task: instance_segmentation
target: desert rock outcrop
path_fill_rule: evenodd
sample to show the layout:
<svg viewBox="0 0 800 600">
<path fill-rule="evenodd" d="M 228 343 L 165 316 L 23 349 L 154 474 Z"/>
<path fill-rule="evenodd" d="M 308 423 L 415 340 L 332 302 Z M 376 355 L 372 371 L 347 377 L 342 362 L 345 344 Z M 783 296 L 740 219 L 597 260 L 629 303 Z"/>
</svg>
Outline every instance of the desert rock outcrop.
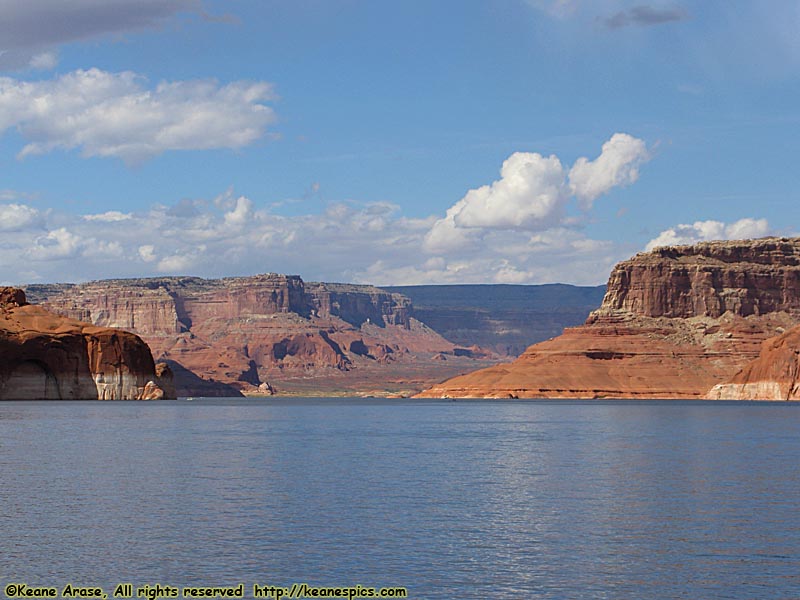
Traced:
<svg viewBox="0 0 800 600">
<path fill-rule="evenodd" d="M 15 288 L 0 288 L 0 399 L 142 399 L 146 396 L 170 396 L 161 386 L 169 386 L 169 375 L 158 376 L 149 347 L 137 336 L 125 331 L 96 326 L 54 314 L 42 307 L 28 304 L 24 292 Z"/>
<path fill-rule="evenodd" d="M 455 357 L 449 373 L 463 372 L 492 361 L 484 357 L 472 358 L 472 350 L 460 349 L 414 318 L 409 298 L 371 286 L 304 282 L 299 276 L 266 274 L 217 280 L 186 277 L 99 281 L 82 284 L 31 285 L 26 288 L 27 294 L 56 312 L 67 316 L 87 320 L 98 325 L 118 327 L 137 333 L 149 344 L 155 357 L 168 363 L 174 372 L 177 391 L 182 395 L 229 395 L 296 392 L 373 390 L 386 383 L 388 391 L 421 390 L 437 379 L 440 372 L 427 358 L 440 351 Z M 456 357 L 456 351 L 467 354 Z"/>
<path fill-rule="evenodd" d="M 592 313 L 583 326 L 566 329 L 560 337 L 531 346 L 514 363 L 498 365 L 446 381 L 420 394 L 427 397 L 636 398 L 704 398 L 713 386 L 724 382 L 758 355 L 763 342 L 800 322 L 800 238 L 767 238 L 756 240 L 710 242 L 687 246 L 658 248 L 618 264 L 611 273 L 602 306 Z"/>
<path fill-rule="evenodd" d="M 709 399 L 754 400 L 800 400 L 800 326 L 796 326 L 783 334 L 764 342 L 758 357 L 747 365 L 727 382 L 715 385 L 708 394 Z"/>
</svg>

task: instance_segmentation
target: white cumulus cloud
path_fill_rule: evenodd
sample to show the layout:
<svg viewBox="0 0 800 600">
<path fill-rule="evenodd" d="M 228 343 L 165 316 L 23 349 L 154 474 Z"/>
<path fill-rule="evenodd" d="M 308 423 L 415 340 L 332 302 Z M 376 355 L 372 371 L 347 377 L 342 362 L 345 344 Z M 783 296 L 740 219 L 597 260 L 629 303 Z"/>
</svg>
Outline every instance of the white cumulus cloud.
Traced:
<svg viewBox="0 0 800 600">
<path fill-rule="evenodd" d="M 722 240 L 731 240 L 764 237 L 770 233 L 770 227 L 767 219 L 744 218 L 729 224 L 715 220 L 697 221 L 691 224 L 680 224 L 672 228 L 663 231 L 655 238 L 649 241 L 645 249 L 650 250 L 661 246 L 691 244 L 703 241 Z"/>
<path fill-rule="evenodd" d="M 57 259 L 61 259 L 72 258 L 76 256 L 81 245 L 81 238 L 63 227 L 49 231 L 46 235 L 38 237 L 34 244 L 26 253 L 28 258 L 35 261 L 47 261 Z"/>
<path fill-rule="evenodd" d="M 150 88 L 144 78 L 131 72 L 112 73 L 98 69 L 76 70 L 51 80 L 23 81 L 7 77 L 0 78 L 0 133 L 13 127 L 28 142 L 20 152 L 19 157 L 50 152 L 57 149 L 80 149 L 83 156 L 118 157 L 129 163 L 139 162 L 171 150 L 194 150 L 243 147 L 261 138 L 275 118 L 274 111 L 263 103 L 273 98 L 271 85 L 263 82 L 235 82 L 225 85 L 209 80 L 162 82 Z"/>
<path fill-rule="evenodd" d="M 228 212 L 224 213 L 224 222 L 228 227 L 240 228 L 247 224 L 252 217 L 253 202 L 245 196 L 241 196 L 236 199 L 234 207 Z"/>
<path fill-rule="evenodd" d="M 423 246 L 426 251 L 436 253 L 448 253 L 461 250 L 475 243 L 480 236 L 480 231 L 471 229 L 459 228 L 455 222 L 455 217 L 464 206 L 463 199 L 447 210 L 445 217 L 436 221 L 424 237 Z"/>
<path fill-rule="evenodd" d="M 603 145 L 601 155 L 593 161 L 579 157 L 568 173 L 557 156 L 544 157 L 538 153 L 516 152 L 503 163 L 499 179 L 490 184 L 468 191 L 464 197 L 448 209 L 444 217 L 436 221 L 424 239 L 424 248 L 431 253 L 461 251 L 493 230 L 536 232 L 570 224 L 565 209 L 574 196 L 583 210 L 589 210 L 596 198 L 619 186 L 627 185 L 636 181 L 639 166 L 650 158 L 645 142 L 626 133 L 616 133 Z"/>
<path fill-rule="evenodd" d="M 491 184 L 469 191 L 457 206 L 453 219 L 456 226 L 467 228 L 522 229 L 531 230 L 547 228 L 560 218 L 563 206 L 568 199 L 564 183 L 564 170 L 558 158 L 552 155 L 546 158 L 536 153 L 517 152 L 511 155 L 501 166 L 501 178 Z"/>
<path fill-rule="evenodd" d="M 608 141 L 603 144 L 600 156 L 592 161 L 586 158 L 578 158 L 569 173 L 569 181 L 571 190 L 584 208 L 590 208 L 595 200 L 615 187 L 633 184 L 638 178 L 640 165 L 650 159 L 650 155 L 643 141 L 625 133 L 616 133 Z"/>
<path fill-rule="evenodd" d="M 23 204 L 13 203 L 0 205 L 0 231 L 6 232 L 19 230 L 42 224 L 42 214 L 36 209 Z"/>
</svg>

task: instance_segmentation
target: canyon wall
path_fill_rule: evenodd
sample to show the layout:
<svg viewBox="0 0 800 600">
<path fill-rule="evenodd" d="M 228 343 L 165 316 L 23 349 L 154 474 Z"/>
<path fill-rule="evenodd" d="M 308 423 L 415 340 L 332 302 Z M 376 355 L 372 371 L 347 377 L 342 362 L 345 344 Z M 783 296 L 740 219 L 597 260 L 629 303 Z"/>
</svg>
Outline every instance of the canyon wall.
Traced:
<svg viewBox="0 0 800 600">
<path fill-rule="evenodd" d="M 688 246 L 663 247 L 634 257 L 617 265 L 610 276 L 602 307 L 652 317 L 688 318 L 698 316 L 718 318 L 727 312 L 741 317 L 779 312 L 797 314 L 800 310 L 800 246 L 795 238 L 765 238 L 740 242 L 706 242 Z"/>
<path fill-rule="evenodd" d="M 366 322 L 382 327 L 386 325 L 394 325 L 408 328 L 413 308 L 409 298 L 399 293 L 392 293 L 374 286 L 328 283 L 306 283 L 306 289 L 308 300 L 316 314 L 322 317 L 338 317 L 354 326 L 360 326 Z"/>
<path fill-rule="evenodd" d="M 421 394 L 428 397 L 451 397 L 704 398 L 713 386 L 723 383 L 758 356 L 763 342 L 800 323 L 800 238 L 767 238 L 756 240 L 713 242 L 654 249 L 618 264 L 611 273 L 603 303 L 580 327 L 570 328 L 555 339 L 533 345 L 517 360 L 446 381 Z"/>
<path fill-rule="evenodd" d="M 171 336 L 189 331 L 194 325 L 215 319 L 236 319 L 253 315 L 296 315 L 301 317 L 338 318 L 357 327 L 368 322 L 383 328 L 386 324 L 408 328 L 411 316 L 411 303 L 408 298 L 373 287 L 342 284 L 305 283 L 300 277 L 272 273 L 246 277 L 206 279 L 194 277 L 175 277 L 105 280 L 80 284 L 50 284 L 30 285 L 24 288 L 30 297 L 68 316 L 86 320 L 99 325 L 123 328 L 148 336 Z"/>
<path fill-rule="evenodd" d="M 13 288 L 0 288 L 0 399 L 34 399 L 57 400 L 100 399 L 107 400 L 130 399 L 152 399 L 169 397 L 172 392 L 169 372 L 162 367 L 158 373 L 149 348 L 139 337 L 129 332 L 98 326 L 57 315 L 41 307 L 28 304 L 24 291 Z"/>
<path fill-rule="evenodd" d="M 137 333 L 148 343 L 157 359 L 166 361 L 172 367 L 179 395 L 232 395 L 266 393 L 297 389 L 332 388 L 346 390 L 353 381 L 366 390 L 381 389 L 388 376 L 391 389 L 417 391 L 435 381 L 437 371 L 453 373 L 474 368 L 473 350 L 458 347 L 415 319 L 409 298 L 370 286 L 302 282 L 301 277 L 273 274 L 211 280 L 189 277 L 173 277 L 102 281 L 79 284 L 30 285 L 26 288 L 27 294 L 50 309 L 70 317 L 88 320 L 98 325 L 118 327 Z M 438 363 L 430 361 L 432 357 L 442 357 Z"/>
</svg>

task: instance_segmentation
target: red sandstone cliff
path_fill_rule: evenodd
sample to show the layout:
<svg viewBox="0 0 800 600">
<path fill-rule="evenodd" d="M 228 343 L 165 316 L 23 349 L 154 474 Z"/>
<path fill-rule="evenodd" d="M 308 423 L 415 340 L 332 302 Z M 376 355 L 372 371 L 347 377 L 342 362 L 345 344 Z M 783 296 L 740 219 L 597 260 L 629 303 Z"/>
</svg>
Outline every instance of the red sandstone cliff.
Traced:
<svg viewBox="0 0 800 600">
<path fill-rule="evenodd" d="M 153 399 L 171 396 L 169 373 L 163 370 L 158 376 L 149 348 L 138 336 L 127 332 L 93 325 L 57 315 L 39 306 L 28 305 L 23 291 L 15 288 L 0 288 L 0 399 Z"/>
<path fill-rule="evenodd" d="M 338 284 L 307 283 L 297 276 L 266 274 L 257 276 L 209 280 L 187 277 L 100 281 L 77 285 L 65 284 L 27 286 L 28 294 L 58 313 L 103 325 L 127 329 L 140 335 L 150 346 L 156 359 L 168 361 L 173 368 L 178 392 L 185 395 L 230 395 L 265 392 L 271 384 L 281 392 L 292 391 L 311 393 L 318 389 L 336 392 L 403 390 L 415 391 L 431 385 L 443 372 L 452 374 L 473 368 L 477 361 L 457 355 L 457 347 L 412 317 L 409 298 L 373 287 Z M 429 357 L 442 352 L 450 358 L 445 365 L 430 362 Z"/>
<path fill-rule="evenodd" d="M 800 400 L 800 326 L 796 326 L 783 334 L 763 342 L 759 357 L 748 364 L 727 382 L 715 385 L 708 394 L 709 399 L 756 400 Z"/>
<path fill-rule="evenodd" d="M 633 314 L 654 317 L 688 318 L 698 316 L 717 318 L 728 312 L 737 316 L 763 315 L 782 311 L 796 315 L 800 310 L 800 238 L 764 238 L 755 240 L 699 243 L 695 245 L 657 248 L 650 252 L 638 254 L 634 257 L 617 265 L 610 275 L 602 308 L 627 311 Z"/>
<path fill-rule="evenodd" d="M 704 398 L 712 386 L 725 381 L 759 354 L 761 343 L 800 322 L 800 239 L 768 238 L 757 240 L 700 243 L 696 245 L 659 248 L 618 264 L 611 273 L 602 306 L 591 314 L 583 326 L 566 329 L 561 336 L 532 346 L 517 360 L 446 381 L 420 394 L 426 397 L 445 397 Z"/>
</svg>

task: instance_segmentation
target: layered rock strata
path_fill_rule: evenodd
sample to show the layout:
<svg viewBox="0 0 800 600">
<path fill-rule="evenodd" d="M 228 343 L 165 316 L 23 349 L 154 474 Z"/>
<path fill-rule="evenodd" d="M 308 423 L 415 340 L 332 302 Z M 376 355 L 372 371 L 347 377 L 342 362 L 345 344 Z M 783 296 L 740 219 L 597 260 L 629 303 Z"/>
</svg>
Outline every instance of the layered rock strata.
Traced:
<svg viewBox="0 0 800 600">
<path fill-rule="evenodd" d="M 100 399 L 107 400 L 130 399 L 153 399 L 167 397 L 172 393 L 169 373 L 162 369 L 158 374 L 149 348 L 139 337 L 129 332 L 98 326 L 57 315 L 41 307 L 28 304 L 24 291 L 13 288 L 0 288 L 0 399 L 38 399 L 49 400 Z"/>
<path fill-rule="evenodd" d="M 704 398 L 713 386 L 724 382 L 758 355 L 763 342 L 800 323 L 800 238 L 767 238 L 756 240 L 713 242 L 655 249 L 618 264 L 611 273 L 602 306 L 592 313 L 583 326 L 566 329 L 560 337 L 531 346 L 518 360 L 445 381 L 421 394 L 426 397 L 627 398 Z"/>
<path fill-rule="evenodd" d="M 374 379 L 382 379 L 383 373 L 392 372 L 397 388 L 402 388 L 403 369 L 384 369 L 389 364 L 406 365 L 417 375 L 422 367 L 429 370 L 425 386 L 436 380 L 435 370 L 426 358 L 440 352 L 455 357 L 457 350 L 466 353 L 412 317 L 412 305 L 406 297 L 369 286 L 337 284 L 305 283 L 300 277 L 266 273 L 258 276 L 210 280 L 188 277 L 101 281 L 82 284 L 31 285 L 26 292 L 56 312 L 100 325 L 119 327 L 135 332 L 149 344 L 158 359 L 167 361 L 175 374 L 176 386 L 180 395 L 236 395 L 274 389 L 285 390 L 299 381 L 334 379 L 340 384 L 348 372 L 375 373 Z M 363 381 L 370 390 L 377 385 Z"/>
<path fill-rule="evenodd" d="M 800 326 L 797 326 L 779 336 L 765 341 L 757 358 L 748 364 L 728 381 L 714 386 L 708 394 L 708 399 L 755 400 L 800 400 Z"/>
<path fill-rule="evenodd" d="M 642 253 L 617 265 L 610 275 L 602 307 L 642 316 L 682 318 L 701 316 L 716 318 L 727 312 L 740 316 L 755 316 L 781 312 L 797 315 L 800 311 L 800 238 L 765 238 L 752 240 L 699 243 L 695 245 L 657 248 L 650 252 Z"/>
</svg>

